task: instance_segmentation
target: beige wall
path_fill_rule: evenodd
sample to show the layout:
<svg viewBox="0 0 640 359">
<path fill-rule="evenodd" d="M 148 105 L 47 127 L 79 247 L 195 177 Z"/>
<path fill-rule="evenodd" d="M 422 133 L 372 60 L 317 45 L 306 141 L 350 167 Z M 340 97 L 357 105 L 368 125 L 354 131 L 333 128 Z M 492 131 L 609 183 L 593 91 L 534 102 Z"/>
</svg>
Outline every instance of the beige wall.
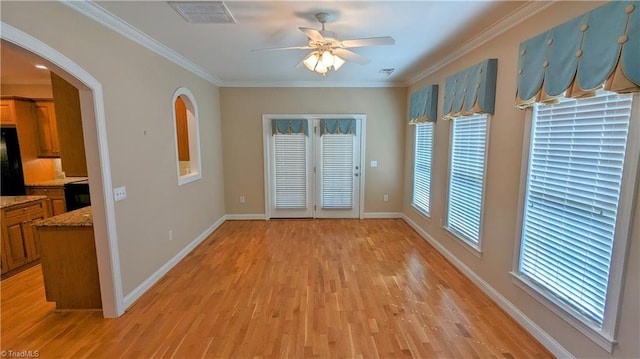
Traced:
<svg viewBox="0 0 640 359">
<path fill-rule="evenodd" d="M 71 59 L 99 81 L 103 89 L 111 172 L 114 187 L 126 186 L 128 199 L 115 203 L 119 251 L 124 294 L 128 294 L 198 236 L 224 215 L 221 135 L 220 137 L 219 90 L 210 83 L 57 2 L 3 2 L 1 6 L 3 21 L 37 38 Z M 194 95 L 199 111 L 203 179 L 178 188 L 171 97 L 179 86 L 187 87 Z M 168 239 L 168 230 L 173 230 L 173 242 Z M 96 146 L 95 142 L 85 146 Z"/>
<path fill-rule="evenodd" d="M 525 113 L 514 108 L 517 56 L 519 43 L 596 7 L 600 3 L 588 2 L 561 2 L 553 5 L 546 10 L 415 84 L 409 89 L 409 93 L 423 86 L 436 83 L 440 85 L 439 112 L 441 117 L 445 78 L 486 58 L 498 58 L 498 71 L 495 115 L 491 117 L 482 236 L 482 257 L 478 258 L 442 229 L 441 223 L 445 216 L 447 187 L 450 122 L 439 121 L 436 127 L 433 163 L 432 198 L 432 216 L 428 220 L 411 208 L 414 128 L 406 125 L 404 198 L 403 211 L 415 222 L 456 257 L 481 277 L 575 356 L 595 358 L 640 358 L 638 335 L 640 329 L 638 284 L 640 280 L 638 267 L 640 228 L 640 211 L 636 211 L 635 224 L 629 256 L 630 260 L 627 270 L 618 335 L 619 347 L 610 355 L 548 310 L 513 284 L 510 272 L 513 266 L 519 193 L 521 161 Z"/>
<path fill-rule="evenodd" d="M 220 88 L 221 100 L 225 185 L 225 200 L 227 214 L 265 214 L 264 192 L 262 118 L 262 114 L 317 114 L 362 113 L 367 114 L 365 203 L 364 212 L 400 212 L 402 207 L 403 156 L 402 149 L 406 108 L 406 88 Z M 369 168 L 370 160 L 378 160 L 378 168 Z M 245 196 L 246 203 L 240 205 L 239 200 L 240 195 Z M 389 195 L 389 202 L 383 202 L 384 193 Z"/>
</svg>

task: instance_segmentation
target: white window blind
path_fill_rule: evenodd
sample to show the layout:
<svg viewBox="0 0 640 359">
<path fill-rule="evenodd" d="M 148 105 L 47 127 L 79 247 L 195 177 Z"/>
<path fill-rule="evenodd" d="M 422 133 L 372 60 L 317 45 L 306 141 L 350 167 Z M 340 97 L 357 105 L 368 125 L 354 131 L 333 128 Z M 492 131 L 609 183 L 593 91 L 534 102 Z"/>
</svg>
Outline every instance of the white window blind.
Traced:
<svg viewBox="0 0 640 359">
<path fill-rule="evenodd" d="M 306 150 L 308 137 L 304 134 L 274 134 L 275 182 L 275 207 L 279 209 L 302 209 L 307 208 L 307 154 Z"/>
<path fill-rule="evenodd" d="M 432 122 L 416 124 L 415 129 L 415 151 L 413 199 L 413 206 L 428 216 L 430 213 L 430 197 L 431 175 L 432 154 L 434 125 Z"/>
<path fill-rule="evenodd" d="M 617 215 L 632 99 L 630 95 L 605 94 L 582 100 L 566 100 L 553 105 L 534 107 L 527 189 L 525 201 L 521 250 L 519 272 L 553 297 L 568 305 L 599 326 L 603 323 L 612 250 Z"/>
<path fill-rule="evenodd" d="M 353 207 L 353 178 L 354 174 L 353 153 L 353 146 L 354 136 L 350 134 L 324 134 L 321 136 L 322 144 L 322 201 L 321 205 L 323 209 L 349 209 Z"/>
<path fill-rule="evenodd" d="M 447 228 L 452 232 L 473 246 L 479 249 L 481 214 L 482 205 L 485 162 L 485 151 L 487 132 L 488 115 L 484 114 L 453 119 L 452 141 L 447 218 Z"/>
</svg>

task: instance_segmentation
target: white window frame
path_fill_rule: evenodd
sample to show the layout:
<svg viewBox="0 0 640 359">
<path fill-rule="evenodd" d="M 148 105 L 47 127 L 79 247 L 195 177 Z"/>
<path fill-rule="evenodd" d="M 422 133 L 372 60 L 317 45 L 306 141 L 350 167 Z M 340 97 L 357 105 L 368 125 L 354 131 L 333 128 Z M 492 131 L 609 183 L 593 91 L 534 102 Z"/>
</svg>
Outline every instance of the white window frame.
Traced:
<svg viewBox="0 0 640 359">
<path fill-rule="evenodd" d="M 413 180 L 412 202 L 411 203 L 412 207 L 421 214 L 430 219 L 431 199 L 431 189 L 433 169 L 433 151 L 435 136 L 435 122 L 428 122 L 426 123 L 420 123 L 415 125 L 414 144 L 414 157 Z M 419 126 L 430 126 L 431 143 L 430 154 L 429 153 L 430 161 L 429 166 L 430 168 L 429 185 L 428 208 L 424 208 L 424 207 L 416 203 L 415 199 L 416 197 L 416 170 L 417 164 L 418 138 L 419 132 L 418 130 Z"/>
<path fill-rule="evenodd" d="M 484 214 L 486 187 L 486 176 L 488 164 L 488 156 L 490 136 L 491 116 L 490 114 L 477 114 L 479 115 L 466 116 L 464 117 L 481 116 L 486 116 L 486 128 L 483 171 L 482 177 L 483 177 L 481 201 L 480 206 L 479 230 L 477 243 L 472 242 L 457 231 L 449 227 L 449 220 L 448 216 L 451 196 L 450 197 L 452 175 L 451 177 L 453 153 L 454 135 L 453 122 L 458 119 L 452 119 L 450 134 L 449 155 L 447 198 L 445 212 L 445 219 L 443 224 L 443 228 L 463 245 L 464 248 L 468 249 L 471 253 L 480 258 L 482 253 L 482 237 L 484 218 Z"/>
<path fill-rule="evenodd" d="M 185 87 L 180 87 L 174 92 L 171 103 L 172 113 L 172 121 L 174 133 L 174 137 L 178 186 L 184 185 L 188 183 L 193 182 L 202 178 L 201 156 L 200 143 L 198 106 L 195 100 L 195 96 Z M 189 139 L 190 173 L 183 175 L 180 174 L 180 164 L 178 152 L 177 123 L 176 122 L 175 103 L 178 97 L 182 97 L 187 109 L 188 135 Z"/>
<path fill-rule="evenodd" d="M 616 228 L 612 250 L 611 260 L 603 323 L 600 328 L 576 310 L 548 293 L 542 287 L 537 285 L 519 273 L 520 256 L 522 243 L 522 234 L 524 219 L 529 163 L 531 148 L 531 139 L 533 119 L 533 109 L 527 109 L 525 115 L 525 124 L 522 153 L 520 188 L 513 262 L 511 274 L 516 285 L 558 316 L 611 354 L 616 343 L 617 322 L 619 315 L 622 290 L 627 262 L 627 253 L 632 232 L 633 212 L 635 201 L 637 180 L 640 156 L 640 124 L 637 120 L 640 116 L 640 94 L 636 93 L 633 97 L 621 187 Z"/>
</svg>

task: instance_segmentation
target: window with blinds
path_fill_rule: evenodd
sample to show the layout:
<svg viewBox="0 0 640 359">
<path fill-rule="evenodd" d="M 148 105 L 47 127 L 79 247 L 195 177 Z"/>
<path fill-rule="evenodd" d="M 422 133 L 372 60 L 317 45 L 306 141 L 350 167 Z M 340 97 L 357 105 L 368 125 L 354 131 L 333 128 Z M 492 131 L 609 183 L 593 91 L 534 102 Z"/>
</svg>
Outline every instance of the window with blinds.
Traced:
<svg viewBox="0 0 640 359">
<path fill-rule="evenodd" d="M 451 158 L 449 180 L 449 187 L 446 226 L 448 230 L 475 248 L 480 250 L 480 231 L 484 181 L 488 115 L 483 114 L 457 118 L 452 121 Z"/>
<path fill-rule="evenodd" d="M 274 148 L 275 172 L 274 176 L 275 180 L 275 208 L 282 209 L 302 209 L 307 208 L 307 143 L 308 137 L 303 133 L 298 134 L 274 134 Z"/>
<path fill-rule="evenodd" d="M 323 134 L 321 137 L 322 155 L 322 159 L 321 194 L 321 205 L 323 209 L 349 209 L 353 207 L 354 189 L 353 183 L 354 173 L 353 152 L 354 140 L 354 136 L 350 134 Z"/>
<path fill-rule="evenodd" d="M 595 97 L 580 100 L 568 99 L 552 105 L 536 105 L 533 111 L 527 187 L 525 198 L 519 270 L 520 274 L 553 298 L 575 310 L 590 322 L 599 326 L 603 324 L 617 218 L 632 102 L 632 95 L 602 94 Z"/>
<path fill-rule="evenodd" d="M 431 175 L 432 153 L 434 129 L 434 122 L 428 122 L 415 125 L 414 180 L 412 205 L 421 212 L 428 216 L 430 213 L 430 197 Z"/>
</svg>

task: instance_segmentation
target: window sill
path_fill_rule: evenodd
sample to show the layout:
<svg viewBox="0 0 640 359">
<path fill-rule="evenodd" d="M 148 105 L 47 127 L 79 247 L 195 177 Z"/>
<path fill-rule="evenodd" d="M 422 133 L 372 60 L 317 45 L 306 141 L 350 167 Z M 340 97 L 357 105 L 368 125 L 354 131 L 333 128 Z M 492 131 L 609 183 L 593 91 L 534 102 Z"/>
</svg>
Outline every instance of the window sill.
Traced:
<svg viewBox="0 0 640 359">
<path fill-rule="evenodd" d="M 443 228 L 448 236 L 452 238 L 457 242 L 462 245 L 462 247 L 469 251 L 469 252 L 475 256 L 480 259 L 482 258 L 482 251 L 477 247 L 461 237 L 454 231 L 448 227 L 447 226 L 443 226 Z"/>
<path fill-rule="evenodd" d="M 613 347 L 617 343 L 610 334 L 602 332 L 601 328 L 592 323 L 570 307 L 549 295 L 537 285 L 518 273 L 510 272 L 513 278 L 512 282 L 517 286 L 555 314 L 609 353 L 613 353 Z"/>
<path fill-rule="evenodd" d="M 178 186 L 181 186 L 198 180 L 202 178 L 202 176 L 200 172 L 195 172 L 186 175 L 180 176 L 178 178 Z"/>
<path fill-rule="evenodd" d="M 420 208 L 414 204 L 412 202 L 411 206 L 415 212 L 416 212 L 430 222 L 431 221 L 431 217 L 430 214 Z"/>
</svg>

